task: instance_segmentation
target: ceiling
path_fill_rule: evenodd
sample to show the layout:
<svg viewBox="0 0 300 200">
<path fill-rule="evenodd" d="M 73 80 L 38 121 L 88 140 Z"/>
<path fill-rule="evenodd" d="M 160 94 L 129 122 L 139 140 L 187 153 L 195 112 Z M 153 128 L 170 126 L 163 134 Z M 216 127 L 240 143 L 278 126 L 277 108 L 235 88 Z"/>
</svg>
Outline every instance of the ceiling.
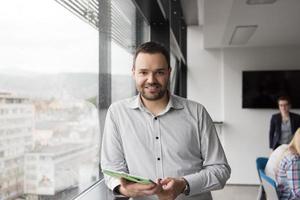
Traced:
<svg viewBox="0 0 300 200">
<path fill-rule="evenodd" d="M 300 46 L 300 0 L 278 0 L 274 3 L 268 4 L 248 5 L 246 0 L 181 0 L 184 17 L 185 15 L 187 25 L 195 25 L 203 27 L 204 41 L 205 48 L 217 48 L 236 47 L 240 46 L 245 47 L 267 47 L 290 46 Z M 256 30 L 244 44 L 236 45 L 229 45 L 231 39 L 236 27 L 239 26 L 253 26 L 253 24 L 257 26 Z"/>
</svg>

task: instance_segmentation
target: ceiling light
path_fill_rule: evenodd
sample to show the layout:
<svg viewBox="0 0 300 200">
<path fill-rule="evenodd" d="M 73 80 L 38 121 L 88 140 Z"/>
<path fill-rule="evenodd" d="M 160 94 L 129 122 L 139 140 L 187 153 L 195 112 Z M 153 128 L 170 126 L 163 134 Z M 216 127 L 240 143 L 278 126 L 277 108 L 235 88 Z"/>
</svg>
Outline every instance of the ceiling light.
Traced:
<svg viewBox="0 0 300 200">
<path fill-rule="evenodd" d="M 246 26 L 236 26 L 231 38 L 229 45 L 242 45 L 247 43 L 250 38 L 254 33 L 258 26 L 256 25 L 250 25 Z"/>
<path fill-rule="evenodd" d="M 249 5 L 266 4 L 271 4 L 276 2 L 278 0 L 247 0 L 246 4 L 247 3 Z"/>
</svg>

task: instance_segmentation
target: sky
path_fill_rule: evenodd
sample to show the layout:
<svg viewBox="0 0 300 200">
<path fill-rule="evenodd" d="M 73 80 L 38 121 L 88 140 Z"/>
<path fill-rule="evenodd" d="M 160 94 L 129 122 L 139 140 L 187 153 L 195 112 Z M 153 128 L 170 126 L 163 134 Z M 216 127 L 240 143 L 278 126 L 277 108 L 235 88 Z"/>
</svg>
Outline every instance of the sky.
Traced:
<svg viewBox="0 0 300 200">
<path fill-rule="evenodd" d="M 123 49 L 118 45 L 116 43 L 112 42 L 111 49 L 111 74 L 130 75 L 131 75 L 131 72 L 133 64 L 133 55 L 129 53 Z"/>
<path fill-rule="evenodd" d="M 0 73 L 5 73 L 10 71 L 46 73 L 75 72 L 85 72 L 98 73 L 99 59 L 98 53 L 99 43 L 97 30 L 90 25 L 80 19 L 54 0 L 10 0 L 8 1 L 1 1 L 0 6 Z"/>
</svg>

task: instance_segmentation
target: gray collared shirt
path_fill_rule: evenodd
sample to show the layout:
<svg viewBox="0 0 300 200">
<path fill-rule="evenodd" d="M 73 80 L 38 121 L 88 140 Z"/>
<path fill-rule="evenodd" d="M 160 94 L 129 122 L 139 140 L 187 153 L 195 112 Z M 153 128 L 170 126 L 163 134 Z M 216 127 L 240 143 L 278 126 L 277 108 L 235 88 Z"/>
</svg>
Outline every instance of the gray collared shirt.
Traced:
<svg viewBox="0 0 300 200">
<path fill-rule="evenodd" d="M 181 195 L 176 199 L 211 199 L 211 195 L 209 191 L 219 189 L 223 187 L 230 176 L 230 168 L 227 162 L 224 152 L 217 135 L 213 122 L 204 107 L 200 104 L 174 95 L 170 95 L 170 99 L 164 111 L 156 116 L 152 115 L 143 105 L 139 95 L 132 98 L 113 103 L 108 110 L 106 118 L 102 145 L 101 164 L 102 169 L 108 169 L 127 172 L 131 174 L 146 177 L 156 181 L 157 178 L 174 177 L 183 177 L 188 181 L 190 188 L 190 195 L 186 197 Z M 105 176 L 106 183 L 109 188 L 113 189 L 120 184 L 119 180 L 111 177 Z M 156 196 L 140 198 L 142 199 L 157 199 Z"/>
</svg>

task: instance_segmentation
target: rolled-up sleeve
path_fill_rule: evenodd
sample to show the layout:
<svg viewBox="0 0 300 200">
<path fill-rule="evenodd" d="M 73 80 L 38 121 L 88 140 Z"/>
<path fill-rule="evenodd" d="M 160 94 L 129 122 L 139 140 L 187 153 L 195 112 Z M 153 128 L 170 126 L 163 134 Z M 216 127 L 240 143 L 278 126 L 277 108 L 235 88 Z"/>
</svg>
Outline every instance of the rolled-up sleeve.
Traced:
<svg viewBox="0 0 300 200">
<path fill-rule="evenodd" d="M 127 172 L 127 168 L 124 156 L 122 142 L 116 121 L 110 108 L 108 111 L 106 117 L 103 137 L 102 141 L 101 160 L 101 168 L 104 169 Z M 105 181 L 107 186 L 112 190 L 118 185 L 120 185 L 120 183 L 119 179 L 104 175 Z"/>
<path fill-rule="evenodd" d="M 204 107 L 198 109 L 199 115 L 199 129 L 201 148 L 201 154 L 203 161 L 203 165 L 201 169 L 200 168 L 198 173 L 190 174 L 183 177 L 188 181 L 190 188 L 190 195 L 193 195 L 205 192 L 219 189 L 223 188 L 226 182 L 230 178 L 231 170 L 228 164 L 224 151 L 220 142 L 214 125 L 209 115 Z"/>
</svg>

